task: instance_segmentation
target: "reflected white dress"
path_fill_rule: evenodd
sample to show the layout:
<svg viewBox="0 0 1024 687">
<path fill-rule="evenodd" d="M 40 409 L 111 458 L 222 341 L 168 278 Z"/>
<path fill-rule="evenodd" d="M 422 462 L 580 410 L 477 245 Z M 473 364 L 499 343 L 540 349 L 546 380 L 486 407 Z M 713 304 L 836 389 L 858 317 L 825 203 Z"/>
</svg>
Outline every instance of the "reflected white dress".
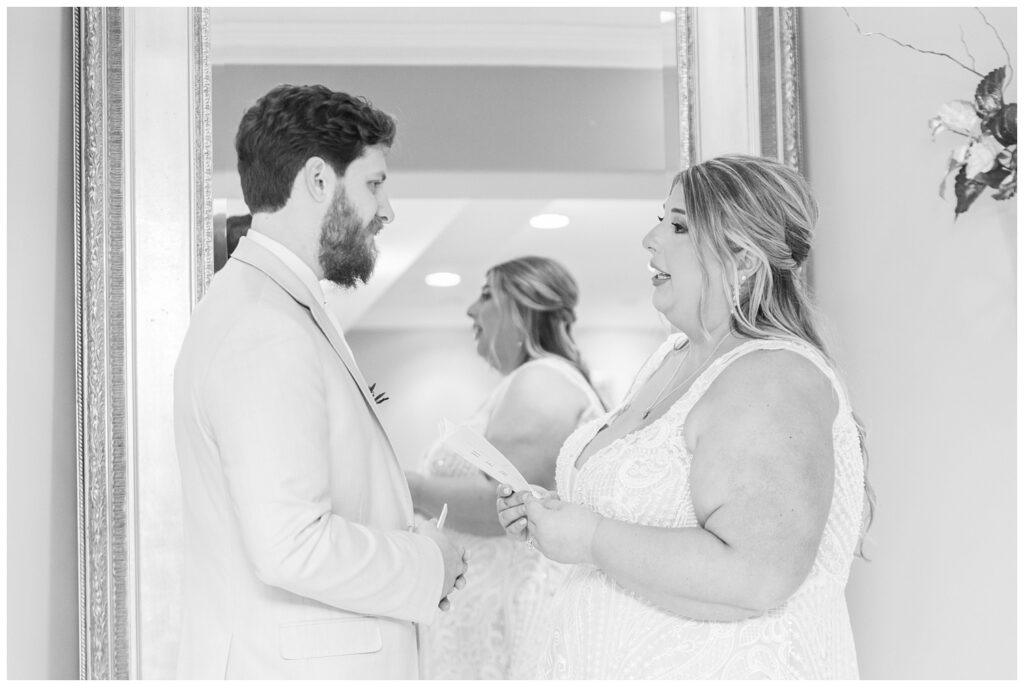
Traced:
<svg viewBox="0 0 1024 687">
<path fill-rule="evenodd" d="M 454 542 L 471 552 L 466 587 L 451 597 L 452 609 L 439 615 L 432 625 L 419 627 L 420 677 L 426 679 L 497 679 L 529 677 L 534 673 L 548 635 L 552 595 L 563 579 L 569 567 L 552 561 L 507 536 L 484 537 L 458 532 L 448 527 L 446 531 Z M 577 369 L 559 356 L 547 356 L 526 362 L 504 378 L 481 407 L 464 423 L 484 435 L 492 413 L 506 393 L 514 377 L 528 367 L 543 366 L 575 383 L 587 399 L 587 407 L 580 419 L 581 425 L 604 412 L 599 398 Z M 484 481 L 483 473 L 466 461 L 444 450 L 435 442 L 427 452 L 421 471 L 432 477 L 460 477 L 477 474 Z"/>
<path fill-rule="evenodd" d="M 564 444 L 557 463 L 556 477 L 560 499 L 585 504 L 606 517 L 657 527 L 693 527 L 698 525 L 689 489 L 690 452 L 685 444 L 683 430 L 688 413 L 727 364 L 754 350 L 785 349 L 808 358 L 830 379 L 840 403 L 833 427 L 835 474 L 833 498 L 820 545 L 810 575 L 786 603 L 760 617 L 731 623 L 690 619 L 662 610 L 627 590 L 592 565 L 575 565 L 554 597 L 552 632 L 534 677 L 581 679 L 705 679 L 709 678 L 856 679 L 859 673 L 844 591 L 861 528 L 864 493 L 864 473 L 858 433 L 844 388 L 822 356 L 809 346 L 788 341 L 770 340 L 746 342 L 713 362 L 663 417 L 594 453 L 579 471 L 574 467 L 578 456 L 616 409 L 579 428 Z M 675 335 L 663 344 L 642 369 L 624 404 L 654 371 L 682 335 Z"/>
</svg>

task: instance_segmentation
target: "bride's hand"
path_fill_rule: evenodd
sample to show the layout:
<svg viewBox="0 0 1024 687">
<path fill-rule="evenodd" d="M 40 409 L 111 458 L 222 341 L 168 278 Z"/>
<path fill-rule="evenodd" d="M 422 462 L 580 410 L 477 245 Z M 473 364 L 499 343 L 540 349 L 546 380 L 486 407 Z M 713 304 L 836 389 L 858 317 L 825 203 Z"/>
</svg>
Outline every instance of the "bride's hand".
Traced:
<svg viewBox="0 0 1024 687">
<path fill-rule="evenodd" d="M 525 495 L 532 495 L 530 491 L 513 492 L 511 486 L 500 484 L 497 490 L 497 512 L 499 522 L 504 529 L 507 535 L 521 541 L 526 541 L 530 535 L 525 507 L 523 503 Z M 542 488 L 530 484 L 531 491 L 537 494 L 540 498 L 557 499 L 557 495 Z"/>
<path fill-rule="evenodd" d="M 593 563 L 591 548 L 592 541 L 602 517 L 588 508 L 579 504 L 563 502 L 557 499 L 539 499 L 526 494 L 524 506 L 529 526 L 529 536 L 533 541 L 534 546 L 550 559 L 563 563 L 577 564 L 584 563 Z"/>
</svg>

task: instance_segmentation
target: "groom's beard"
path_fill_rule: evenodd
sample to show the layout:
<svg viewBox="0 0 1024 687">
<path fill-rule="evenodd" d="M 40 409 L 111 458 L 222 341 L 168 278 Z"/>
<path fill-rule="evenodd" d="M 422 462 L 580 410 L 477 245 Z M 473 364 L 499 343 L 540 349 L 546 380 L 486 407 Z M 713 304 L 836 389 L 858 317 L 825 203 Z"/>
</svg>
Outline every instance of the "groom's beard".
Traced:
<svg viewBox="0 0 1024 687">
<path fill-rule="evenodd" d="M 382 226 L 381 219 L 375 218 L 364 224 L 348 202 L 343 190 L 339 187 L 331 207 L 323 221 L 320 240 L 319 261 L 324 274 L 324 278 L 344 288 L 352 288 L 360 281 L 365 284 L 373 273 L 378 253 L 373 237 Z"/>
</svg>

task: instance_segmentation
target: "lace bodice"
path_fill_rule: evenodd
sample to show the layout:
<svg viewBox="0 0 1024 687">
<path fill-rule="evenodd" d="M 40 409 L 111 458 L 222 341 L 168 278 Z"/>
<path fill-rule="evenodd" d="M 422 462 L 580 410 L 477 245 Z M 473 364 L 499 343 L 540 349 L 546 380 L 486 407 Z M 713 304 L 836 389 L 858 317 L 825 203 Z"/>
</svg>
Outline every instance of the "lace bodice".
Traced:
<svg viewBox="0 0 1024 687">
<path fill-rule="evenodd" d="M 830 379 L 840 404 L 832 430 L 835 471 L 833 498 L 822 538 L 810 575 L 786 603 L 760 617 L 736 622 L 718 622 L 689 619 L 664 611 L 623 588 L 594 566 L 574 566 L 556 597 L 553 633 L 537 677 L 587 679 L 698 678 L 856 678 L 857 664 L 844 591 L 860 532 L 863 503 L 864 472 L 858 433 L 844 388 L 822 356 L 807 345 L 777 339 L 746 342 L 715 360 L 662 417 L 598 450 L 577 471 L 574 462 L 616 409 L 578 428 L 562 447 L 555 472 L 560 499 L 587 505 L 605 517 L 652 526 L 681 528 L 698 526 L 689 486 L 691 455 L 682 432 L 688 414 L 724 368 L 741 356 L 755 350 L 789 350 L 809 359 Z M 642 382 L 651 376 L 682 334 L 669 338 L 647 362 L 623 403 L 628 403 Z"/>
<path fill-rule="evenodd" d="M 504 536 L 482 537 L 448 529 L 451 540 L 469 550 L 471 559 L 467 587 L 452 596 L 452 608 L 428 627 L 420 627 L 420 676 L 427 679 L 497 679 L 526 677 L 533 672 L 547 634 L 551 595 L 565 577 L 569 567 L 552 562 L 515 540 Z M 481 434 L 485 434 L 492 414 L 506 394 L 515 376 L 528 367 L 544 366 L 578 386 L 587 401 L 580 422 L 586 422 L 603 412 L 600 400 L 576 368 L 561 358 L 552 356 L 530 360 L 505 377 L 476 412 L 464 424 Z M 421 471 L 433 477 L 461 477 L 484 474 L 469 462 L 451 453 L 436 442 L 426 452 Z"/>
</svg>

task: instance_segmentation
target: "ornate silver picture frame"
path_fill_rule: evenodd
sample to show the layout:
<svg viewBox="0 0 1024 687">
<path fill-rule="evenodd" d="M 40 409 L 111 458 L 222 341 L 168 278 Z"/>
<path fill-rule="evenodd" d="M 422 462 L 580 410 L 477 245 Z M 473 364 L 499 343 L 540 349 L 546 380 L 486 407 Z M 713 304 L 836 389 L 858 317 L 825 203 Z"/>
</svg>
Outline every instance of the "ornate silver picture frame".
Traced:
<svg viewBox="0 0 1024 687">
<path fill-rule="evenodd" d="M 88 7 L 74 9 L 76 334 L 80 676 L 91 680 L 148 677 L 152 662 L 173 663 L 173 656 L 151 656 L 150 646 L 167 646 L 163 638 L 148 636 L 150 627 L 173 633 L 176 618 L 161 616 L 150 599 L 172 587 L 177 554 L 140 544 L 147 541 L 174 542 L 176 525 L 168 505 L 178 500 L 170 407 L 173 364 L 193 306 L 202 298 L 213 272 L 211 177 L 212 159 L 209 9 Z M 676 15 L 680 150 L 683 167 L 723 151 L 776 156 L 795 168 L 802 166 L 798 47 L 799 15 L 795 8 L 677 8 Z M 164 575 L 153 592 L 151 570 Z"/>
<path fill-rule="evenodd" d="M 185 313 L 201 297 L 212 274 L 210 87 L 208 9 L 151 10 L 89 7 L 73 10 L 74 53 L 77 457 L 78 472 L 80 677 L 113 680 L 139 676 L 138 498 L 137 469 L 140 443 L 140 403 L 148 392 L 139 390 L 147 373 L 139 365 L 150 357 L 155 329 L 147 312 L 157 299 L 167 299 L 167 309 Z M 189 255 L 155 257 L 144 245 L 157 230 L 183 224 Z M 179 274 L 177 287 L 169 283 L 164 295 L 146 285 L 141 270 L 151 270 L 155 262 Z M 154 128 L 181 144 L 179 156 L 149 155 Z M 145 85 L 161 68 L 178 72 L 182 90 L 149 88 Z M 170 189 L 184 186 L 186 192 L 153 199 L 145 178 L 155 173 Z"/>
<path fill-rule="evenodd" d="M 760 7 L 756 8 L 677 8 L 676 15 L 680 125 L 680 157 L 683 167 L 722 153 L 741 152 L 778 159 L 796 170 L 803 170 L 799 45 L 799 8 Z"/>
</svg>

